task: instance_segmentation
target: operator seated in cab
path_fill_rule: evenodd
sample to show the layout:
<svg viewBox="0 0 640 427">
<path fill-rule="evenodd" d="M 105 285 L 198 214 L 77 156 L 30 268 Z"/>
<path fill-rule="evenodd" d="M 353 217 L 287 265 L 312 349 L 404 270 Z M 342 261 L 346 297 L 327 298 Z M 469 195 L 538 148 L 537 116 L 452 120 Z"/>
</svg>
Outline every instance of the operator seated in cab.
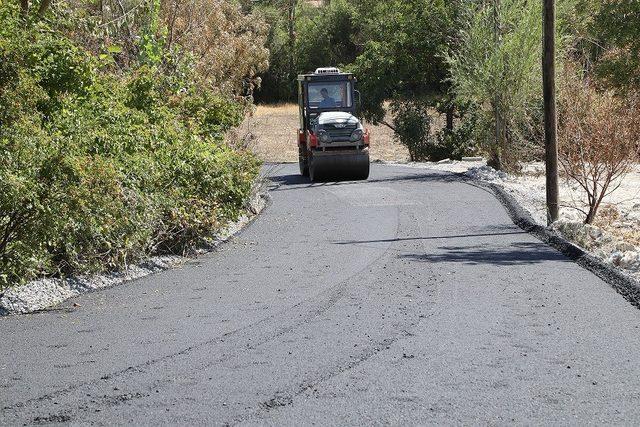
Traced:
<svg viewBox="0 0 640 427">
<path fill-rule="evenodd" d="M 332 97 L 330 97 L 327 89 L 326 88 L 322 88 L 320 92 L 320 93 L 322 97 L 323 98 L 319 104 L 318 108 L 332 108 L 336 107 L 336 100 Z"/>
</svg>

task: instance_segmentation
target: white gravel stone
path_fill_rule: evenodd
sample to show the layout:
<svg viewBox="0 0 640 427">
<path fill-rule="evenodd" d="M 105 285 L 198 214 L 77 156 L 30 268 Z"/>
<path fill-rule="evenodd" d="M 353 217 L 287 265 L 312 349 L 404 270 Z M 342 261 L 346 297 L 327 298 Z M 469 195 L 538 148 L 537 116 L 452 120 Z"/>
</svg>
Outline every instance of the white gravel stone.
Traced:
<svg viewBox="0 0 640 427">
<path fill-rule="evenodd" d="M 640 269 L 640 253 L 637 251 L 626 251 L 620 259 L 618 264 L 621 268 L 631 270 L 636 270 Z"/>
<path fill-rule="evenodd" d="M 525 164 L 521 175 L 510 175 L 489 167 L 484 160 L 466 159 L 462 161 L 453 161 L 449 163 L 418 163 L 406 164 L 410 167 L 445 171 L 464 174 L 468 178 L 498 185 L 514 197 L 519 204 L 527 211 L 538 224 L 546 226 L 546 197 L 544 164 L 539 162 Z M 628 242 L 622 241 L 599 227 L 583 223 L 585 215 L 576 208 L 563 207 L 560 211 L 561 219 L 552 226 L 567 239 L 605 261 L 617 266 L 640 281 L 640 249 Z M 634 231 L 640 228 L 640 165 L 625 177 L 620 188 L 606 199 L 605 203 L 611 204 L 621 215 L 615 226 L 622 230 Z M 561 181 L 560 196 L 564 204 L 581 207 L 580 201 L 584 199 L 582 189 L 573 182 Z"/>
<path fill-rule="evenodd" d="M 25 314 L 47 309 L 73 297 L 94 290 L 111 287 L 158 272 L 179 266 L 190 258 L 178 256 L 156 256 L 137 264 L 129 266 L 123 271 L 97 275 L 73 277 L 66 279 L 42 279 L 33 281 L 26 284 L 8 289 L 0 295 L 0 315 Z M 259 214 L 265 208 L 268 196 L 261 192 L 255 192 L 247 204 L 247 214 L 243 215 L 235 222 L 230 224 L 211 239 L 209 245 L 205 248 L 198 250 L 197 254 L 208 252 L 216 246 L 232 237 L 250 222 L 254 216 Z"/>
</svg>

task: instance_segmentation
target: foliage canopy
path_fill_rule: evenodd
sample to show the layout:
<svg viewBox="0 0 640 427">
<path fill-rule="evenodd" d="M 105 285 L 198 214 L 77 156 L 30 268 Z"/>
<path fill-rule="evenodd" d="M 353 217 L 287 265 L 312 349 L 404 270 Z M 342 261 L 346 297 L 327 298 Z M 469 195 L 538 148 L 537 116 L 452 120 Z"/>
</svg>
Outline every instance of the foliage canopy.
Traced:
<svg viewBox="0 0 640 427">
<path fill-rule="evenodd" d="M 62 3 L 54 3 L 44 16 L 24 12 L 16 2 L 0 5 L 0 288 L 43 277 L 116 269 L 154 253 L 182 253 L 202 244 L 212 233 L 241 212 L 258 173 L 259 162 L 249 151 L 225 141 L 227 132 L 243 120 L 246 104 L 237 97 L 246 92 L 247 84 L 264 65 L 266 51 L 261 38 L 242 11 L 232 2 L 215 2 L 221 15 L 218 21 L 230 24 L 220 29 L 219 40 L 234 37 L 238 50 L 225 54 L 225 60 L 244 59 L 236 74 L 204 74 L 208 55 L 221 51 L 206 48 L 218 34 L 188 35 L 193 39 L 207 38 L 195 47 L 182 48 L 179 37 L 169 44 L 160 2 L 146 12 L 133 9 L 128 25 L 95 27 L 87 15 L 102 19 L 92 3 L 75 10 Z M 241 31 L 246 40 L 232 35 L 233 31 Z M 136 14 L 155 13 L 142 19 Z M 247 47 L 248 39 L 258 48 Z"/>
</svg>

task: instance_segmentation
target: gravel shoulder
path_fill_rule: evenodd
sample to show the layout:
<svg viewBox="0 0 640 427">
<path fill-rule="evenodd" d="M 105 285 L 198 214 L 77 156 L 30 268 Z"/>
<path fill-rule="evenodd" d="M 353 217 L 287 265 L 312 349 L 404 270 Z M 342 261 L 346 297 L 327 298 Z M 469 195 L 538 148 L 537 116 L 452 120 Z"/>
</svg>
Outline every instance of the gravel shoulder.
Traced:
<svg viewBox="0 0 640 427">
<path fill-rule="evenodd" d="M 576 185 L 561 179 L 560 192 L 561 203 L 560 218 L 551 228 L 560 233 L 563 237 L 605 263 L 630 276 L 640 284 L 640 165 L 623 179 L 619 189 L 606 199 L 598 219 L 594 225 L 584 225 L 582 215 L 576 208 L 584 208 L 584 196 Z M 474 161 L 445 161 L 437 163 L 413 163 L 406 166 L 413 168 L 447 171 L 461 174 L 469 179 L 497 186 L 511 196 L 539 226 L 547 227 L 544 165 L 540 163 L 525 164 L 520 174 L 509 174 L 497 171 L 486 165 L 484 159 Z"/>
<path fill-rule="evenodd" d="M 48 309 L 70 299 L 86 293 L 108 288 L 115 286 L 172 268 L 176 268 L 183 265 L 195 256 L 202 255 L 213 250 L 236 234 L 252 221 L 265 208 L 267 201 L 267 193 L 257 192 L 247 203 L 246 212 L 236 221 L 229 224 L 223 229 L 209 239 L 206 245 L 199 249 L 191 256 L 155 256 L 136 264 L 128 266 L 125 270 L 107 273 L 63 278 L 45 278 L 29 282 L 23 285 L 10 288 L 0 294 L 0 316 L 32 313 Z"/>
</svg>

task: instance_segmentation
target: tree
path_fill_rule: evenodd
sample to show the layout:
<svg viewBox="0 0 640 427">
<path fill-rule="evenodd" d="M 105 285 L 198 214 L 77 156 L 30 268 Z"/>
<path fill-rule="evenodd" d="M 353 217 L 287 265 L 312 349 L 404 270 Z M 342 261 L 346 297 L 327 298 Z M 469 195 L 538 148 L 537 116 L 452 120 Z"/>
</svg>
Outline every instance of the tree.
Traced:
<svg viewBox="0 0 640 427">
<path fill-rule="evenodd" d="M 381 2 L 370 0 L 355 0 L 354 3 L 362 30 L 355 34 L 355 43 L 362 45 L 362 52 L 349 68 L 356 73 L 363 96 L 363 112 L 365 117 L 375 123 L 381 123 L 394 130 L 397 139 L 409 148 L 412 158 L 435 160 L 463 155 L 468 145 L 467 133 L 454 133 L 454 117 L 465 109 L 452 97 L 449 68 L 442 53 L 455 49 L 458 44 L 458 31 L 464 17 L 462 11 L 475 1 L 412 0 L 406 1 L 396 0 Z M 447 115 L 445 128 L 435 138 L 431 129 L 432 115 L 436 112 Z M 415 126 L 424 137 L 417 140 L 410 126 Z M 391 112 L 390 121 L 386 113 Z"/>
<path fill-rule="evenodd" d="M 261 72 L 267 69 L 269 53 L 265 46 L 268 29 L 264 21 L 251 13 L 245 14 L 239 6 L 233 2 L 220 0 L 164 0 L 161 4 L 161 17 L 166 28 L 166 49 L 170 49 L 172 54 L 194 62 L 196 76 L 199 81 L 224 92 L 251 92 L 252 88 L 257 84 L 254 79 Z"/>
<path fill-rule="evenodd" d="M 430 131 L 431 119 L 426 108 L 422 103 L 409 101 L 392 104 L 392 111 L 394 116 L 393 122 L 396 138 L 407 147 L 410 157 L 410 161 L 419 161 L 430 160 L 430 143 L 431 138 Z"/>
<path fill-rule="evenodd" d="M 596 66 L 597 74 L 611 86 L 623 91 L 636 90 L 640 89 L 640 39 L 640 2 L 636 0 L 606 0 L 602 4 L 595 17 L 591 33 L 606 50 Z"/>
<path fill-rule="evenodd" d="M 294 54 L 296 58 L 296 67 L 298 72 L 309 72 L 319 67 L 336 66 L 343 68 L 354 61 L 362 51 L 362 47 L 358 42 L 359 36 L 362 29 L 362 25 L 354 5 L 349 0 L 336 0 L 321 7 L 308 6 L 302 7 L 297 26 L 297 32 L 298 36 Z"/>
<path fill-rule="evenodd" d="M 389 100 L 418 99 L 429 105 L 435 105 L 447 91 L 447 66 L 441 55 L 449 39 L 455 32 L 455 26 L 452 17 L 452 6 L 457 2 L 445 2 L 441 0 L 413 0 L 405 1 L 395 0 L 380 2 L 373 0 L 359 0 L 355 2 L 363 27 L 361 38 L 364 42 L 363 52 L 355 61 L 351 68 L 358 76 L 361 90 L 365 95 L 363 105 L 365 115 L 372 121 L 386 124 L 393 128 L 384 118 L 385 114 L 384 103 Z"/>
<path fill-rule="evenodd" d="M 631 169 L 638 159 L 636 144 L 640 139 L 640 104 L 638 99 L 632 98 L 627 99 L 616 97 L 612 91 L 597 91 L 592 82 L 571 75 L 564 82 L 561 101 L 561 116 L 559 132 L 560 152 L 560 160 L 567 177 L 579 185 L 584 191 L 587 210 L 575 206 L 585 214 L 585 224 L 593 223 L 603 200 L 620 186 L 622 179 Z"/>
<path fill-rule="evenodd" d="M 256 97 L 261 100 L 268 101 L 293 100 L 295 92 L 294 82 L 297 71 L 297 60 L 295 54 L 295 47 L 298 39 L 297 34 L 297 23 L 299 19 L 302 0 L 242 0 L 246 10 L 260 16 L 268 25 L 268 30 L 266 38 L 266 44 L 269 49 L 269 69 L 264 71 L 261 75 L 261 90 L 257 92 Z"/>
<path fill-rule="evenodd" d="M 447 54 L 447 61 L 450 66 L 454 90 L 459 101 L 473 104 L 481 111 L 484 118 L 481 138 L 485 143 L 490 162 L 496 169 L 513 168 L 518 155 L 516 151 L 525 139 L 521 132 L 532 124 L 532 107 L 540 104 L 541 92 L 541 70 L 540 66 L 542 29 L 540 21 L 541 11 L 540 2 L 535 0 L 500 0 L 493 0 L 482 4 L 470 12 L 468 26 L 462 30 L 459 50 Z"/>
</svg>

